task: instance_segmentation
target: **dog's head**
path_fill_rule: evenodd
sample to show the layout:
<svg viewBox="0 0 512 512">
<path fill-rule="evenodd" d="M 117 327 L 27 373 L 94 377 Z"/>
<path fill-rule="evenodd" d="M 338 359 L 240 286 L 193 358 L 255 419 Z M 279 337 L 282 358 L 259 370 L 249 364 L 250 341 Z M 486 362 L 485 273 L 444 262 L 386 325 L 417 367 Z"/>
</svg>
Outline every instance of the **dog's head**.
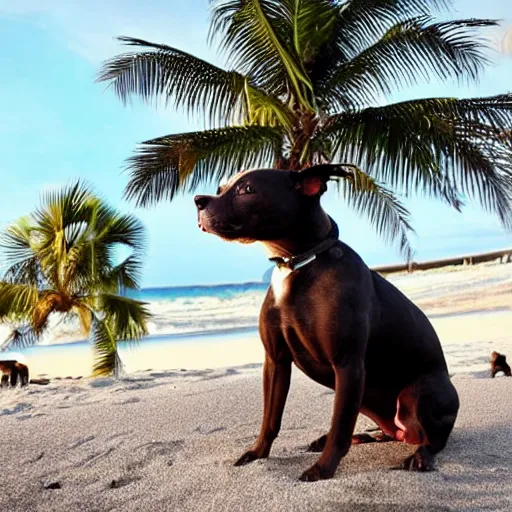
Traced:
<svg viewBox="0 0 512 512">
<path fill-rule="evenodd" d="M 502 365 L 507 365 L 506 358 L 506 356 L 495 351 L 493 351 L 491 355 L 491 363 L 501 366 Z"/>
<path fill-rule="evenodd" d="M 269 169 L 264 169 L 241 172 L 234 176 L 226 185 L 219 187 L 216 195 L 201 195 L 194 197 L 198 212 L 198 224 L 201 229 L 227 240 L 234 240 L 246 243 L 276 240 L 286 237 L 303 219 L 319 205 L 320 197 L 327 189 L 326 183 L 333 176 L 345 176 L 349 173 L 340 166 L 326 164 L 310 167 L 301 171 L 288 171 Z"/>
</svg>

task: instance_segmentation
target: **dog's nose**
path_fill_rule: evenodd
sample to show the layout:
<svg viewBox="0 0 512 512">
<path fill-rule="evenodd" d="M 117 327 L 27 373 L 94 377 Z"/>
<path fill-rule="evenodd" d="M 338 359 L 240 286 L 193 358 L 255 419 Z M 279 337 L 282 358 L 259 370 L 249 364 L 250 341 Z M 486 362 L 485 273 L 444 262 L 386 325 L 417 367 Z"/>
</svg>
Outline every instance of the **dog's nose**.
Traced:
<svg viewBox="0 0 512 512">
<path fill-rule="evenodd" d="M 203 210 L 207 205 L 210 200 L 210 196 L 198 195 L 193 198 L 198 209 L 199 210 Z"/>
</svg>

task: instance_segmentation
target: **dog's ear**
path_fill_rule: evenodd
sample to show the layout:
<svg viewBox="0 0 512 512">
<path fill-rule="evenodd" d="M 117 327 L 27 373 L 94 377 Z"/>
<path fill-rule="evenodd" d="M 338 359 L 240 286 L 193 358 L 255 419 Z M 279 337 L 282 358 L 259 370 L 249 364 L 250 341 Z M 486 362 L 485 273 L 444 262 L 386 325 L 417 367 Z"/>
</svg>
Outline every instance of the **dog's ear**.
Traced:
<svg viewBox="0 0 512 512">
<path fill-rule="evenodd" d="M 350 174 L 342 166 L 335 164 L 321 164 L 312 166 L 299 171 L 292 171 L 292 178 L 296 184 L 296 188 L 302 192 L 302 194 L 309 197 L 318 196 L 324 193 L 327 189 L 327 183 L 333 176 L 346 177 Z"/>
<path fill-rule="evenodd" d="M 326 182 L 327 180 L 324 181 L 321 177 L 317 176 L 301 176 L 296 185 L 296 189 L 300 191 L 304 195 L 309 197 L 318 196 L 324 193 L 327 189 Z"/>
</svg>

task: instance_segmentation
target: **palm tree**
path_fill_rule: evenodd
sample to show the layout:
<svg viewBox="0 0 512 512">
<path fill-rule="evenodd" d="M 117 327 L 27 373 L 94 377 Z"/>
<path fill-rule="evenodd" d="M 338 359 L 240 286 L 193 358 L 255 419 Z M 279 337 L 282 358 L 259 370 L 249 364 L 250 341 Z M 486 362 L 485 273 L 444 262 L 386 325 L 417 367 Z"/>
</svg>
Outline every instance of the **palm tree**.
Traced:
<svg viewBox="0 0 512 512">
<path fill-rule="evenodd" d="M 223 179 L 243 168 L 271 166 L 283 169 L 300 169 L 323 162 L 352 163 L 339 185 L 343 197 L 361 214 L 365 214 L 380 234 L 391 240 L 397 240 L 404 255 L 410 256 L 408 212 L 398 198 L 419 192 L 440 200 L 459 210 L 468 199 L 499 217 L 504 227 L 512 228 L 512 141 L 502 134 L 512 128 L 512 94 L 468 99 L 445 97 L 427 98 L 388 104 L 387 100 L 395 90 L 434 79 L 472 83 L 477 80 L 488 61 L 488 48 L 479 35 L 480 28 L 496 26 L 496 21 L 483 19 L 436 21 L 431 13 L 448 6 L 448 0 L 213 0 L 209 41 L 217 43 L 226 60 L 225 70 L 178 49 L 124 36 L 119 39 L 137 51 L 120 55 L 104 63 L 97 80 L 106 82 L 124 102 L 137 94 L 147 102 L 164 102 L 204 118 L 208 130 L 173 134 L 146 141 L 128 161 L 130 176 L 125 195 L 143 206 L 195 189 L 198 185 Z"/>
<path fill-rule="evenodd" d="M 0 246 L 3 250 L 3 262 L 8 265 L 0 285 L 0 322 L 6 322 L 13 326 L 12 332 L 0 349 L 21 348 L 35 344 L 49 327 L 49 318 L 56 313 L 64 320 L 77 316 L 84 335 L 91 338 L 96 357 L 94 375 L 105 375 L 119 372 L 121 365 L 117 349 L 117 341 L 138 339 L 147 333 L 148 311 L 143 303 L 123 295 L 125 291 L 138 288 L 142 252 L 144 244 L 144 227 L 134 216 L 121 214 L 110 207 L 80 181 L 59 191 L 46 194 L 42 206 L 29 216 L 20 219 L 7 228 L 0 239 Z M 132 253 L 116 265 L 121 247 Z"/>
</svg>

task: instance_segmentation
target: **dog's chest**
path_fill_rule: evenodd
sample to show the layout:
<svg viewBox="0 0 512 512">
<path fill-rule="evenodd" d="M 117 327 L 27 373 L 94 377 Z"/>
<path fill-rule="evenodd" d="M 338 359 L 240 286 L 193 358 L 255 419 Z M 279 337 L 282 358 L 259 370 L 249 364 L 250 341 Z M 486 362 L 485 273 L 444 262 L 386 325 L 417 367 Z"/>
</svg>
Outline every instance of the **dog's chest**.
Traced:
<svg viewBox="0 0 512 512">
<path fill-rule="evenodd" d="M 283 267 L 280 268 L 276 266 L 272 272 L 271 281 L 271 286 L 274 296 L 275 302 L 278 306 L 280 304 L 287 292 L 289 287 L 289 277 L 292 271 L 289 268 Z"/>
</svg>

